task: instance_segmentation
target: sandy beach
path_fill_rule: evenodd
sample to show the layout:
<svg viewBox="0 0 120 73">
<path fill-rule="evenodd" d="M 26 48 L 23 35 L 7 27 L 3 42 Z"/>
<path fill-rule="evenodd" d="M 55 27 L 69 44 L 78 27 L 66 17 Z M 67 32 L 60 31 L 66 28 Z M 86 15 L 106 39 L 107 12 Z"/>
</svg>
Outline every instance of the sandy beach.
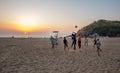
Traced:
<svg viewBox="0 0 120 73">
<path fill-rule="evenodd" d="M 73 48 L 70 47 L 71 43 L 71 39 L 68 39 L 70 49 L 68 53 L 65 53 L 63 47 L 63 39 L 59 39 L 58 42 L 58 46 L 55 46 L 55 49 L 51 48 L 50 40 L 46 38 L 29 38 L 31 39 L 25 38 L 17 38 L 11 39 L 13 38 L 1 38 L 0 41 L 0 73 L 120 73 L 120 38 L 100 38 L 102 41 L 102 49 L 101 56 L 97 56 L 96 48 L 93 48 L 93 39 L 89 38 L 89 46 L 84 46 L 84 40 L 82 37 L 82 45 L 81 49 L 77 49 L 74 53 Z"/>
</svg>

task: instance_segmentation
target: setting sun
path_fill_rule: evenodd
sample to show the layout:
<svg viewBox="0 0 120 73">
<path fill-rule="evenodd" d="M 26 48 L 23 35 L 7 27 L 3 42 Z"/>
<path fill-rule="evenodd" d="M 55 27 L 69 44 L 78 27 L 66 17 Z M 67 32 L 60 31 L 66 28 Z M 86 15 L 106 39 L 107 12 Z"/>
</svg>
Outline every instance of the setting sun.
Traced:
<svg viewBox="0 0 120 73">
<path fill-rule="evenodd" d="M 21 31 L 28 32 L 35 30 L 39 29 L 38 28 L 39 23 L 38 22 L 38 18 L 34 16 L 24 16 L 22 17 L 21 17 L 18 19 L 16 23 L 17 23 L 16 28 Z"/>
<path fill-rule="evenodd" d="M 31 17 L 25 17 L 19 20 L 19 25 L 25 27 L 36 27 L 38 25 L 38 21 L 37 18 L 33 17 L 35 18 Z"/>
</svg>

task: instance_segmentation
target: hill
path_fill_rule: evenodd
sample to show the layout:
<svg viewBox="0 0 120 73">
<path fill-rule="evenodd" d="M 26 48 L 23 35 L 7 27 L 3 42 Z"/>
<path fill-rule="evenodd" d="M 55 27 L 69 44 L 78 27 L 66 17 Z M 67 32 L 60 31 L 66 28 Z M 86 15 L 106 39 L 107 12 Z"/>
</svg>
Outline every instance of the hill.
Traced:
<svg viewBox="0 0 120 73">
<path fill-rule="evenodd" d="M 85 27 L 84 27 L 78 31 L 78 34 L 81 33 L 85 36 L 86 35 L 92 35 L 93 33 L 97 33 L 101 36 L 105 36 L 114 37 L 120 37 L 120 21 L 116 21 L 104 20 L 100 20 L 96 21 L 92 23 Z"/>
</svg>

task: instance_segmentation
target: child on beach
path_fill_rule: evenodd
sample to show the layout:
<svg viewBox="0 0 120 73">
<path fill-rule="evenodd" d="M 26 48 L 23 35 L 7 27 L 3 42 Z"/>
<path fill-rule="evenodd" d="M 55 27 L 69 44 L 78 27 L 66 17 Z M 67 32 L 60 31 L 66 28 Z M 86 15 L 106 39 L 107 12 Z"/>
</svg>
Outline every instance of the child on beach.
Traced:
<svg viewBox="0 0 120 73">
<path fill-rule="evenodd" d="M 97 48 L 98 56 L 100 56 L 100 51 L 102 51 L 101 48 L 101 42 L 98 38 L 96 42 Z"/>
<path fill-rule="evenodd" d="M 51 35 L 50 39 L 52 46 L 53 49 L 55 44 L 56 44 L 56 41 Z"/>
<path fill-rule="evenodd" d="M 66 49 L 67 47 L 69 51 L 68 44 L 68 42 L 65 36 L 63 40 L 64 46 L 64 50 L 66 53 Z"/>
</svg>

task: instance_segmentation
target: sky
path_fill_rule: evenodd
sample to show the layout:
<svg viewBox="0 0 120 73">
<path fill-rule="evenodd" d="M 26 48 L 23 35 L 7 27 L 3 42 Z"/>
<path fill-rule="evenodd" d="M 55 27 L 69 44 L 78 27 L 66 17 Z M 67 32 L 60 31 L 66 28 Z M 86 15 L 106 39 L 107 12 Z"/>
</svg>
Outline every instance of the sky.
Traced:
<svg viewBox="0 0 120 73">
<path fill-rule="evenodd" d="M 16 35 L 28 33 L 32 35 L 49 36 L 52 32 L 53 31 L 59 31 L 61 35 L 67 35 L 73 32 L 74 31 L 76 32 L 83 27 L 90 24 L 91 23 L 100 19 L 113 20 L 120 20 L 120 0 L 0 0 L 0 36 L 5 35 Z M 78 26 L 78 28 L 75 28 L 75 26 Z"/>
</svg>

